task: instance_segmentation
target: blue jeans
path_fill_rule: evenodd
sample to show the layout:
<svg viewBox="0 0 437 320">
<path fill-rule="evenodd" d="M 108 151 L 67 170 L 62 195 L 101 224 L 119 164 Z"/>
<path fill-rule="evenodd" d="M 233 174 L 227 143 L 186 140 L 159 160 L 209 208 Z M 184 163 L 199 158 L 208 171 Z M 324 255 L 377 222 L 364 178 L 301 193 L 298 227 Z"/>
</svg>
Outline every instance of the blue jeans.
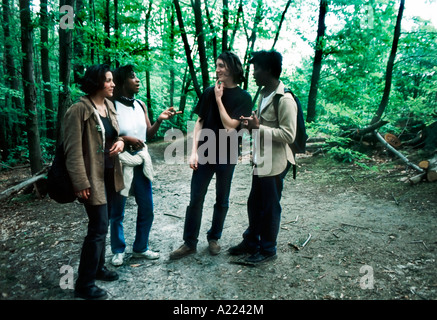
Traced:
<svg viewBox="0 0 437 320">
<path fill-rule="evenodd" d="M 279 175 L 268 177 L 260 177 L 253 174 L 252 186 L 248 201 L 248 210 L 249 226 L 243 235 L 244 241 L 248 247 L 263 254 L 271 255 L 276 254 L 277 237 L 279 232 L 282 209 L 280 203 L 283 187 L 283 181 L 291 165 L 292 164 L 288 164 L 287 168 Z"/>
<path fill-rule="evenodd" d="M 207 233 L 207 240 L 217 240 L 221 238 L 225 219 L 229 208 L 229 199 L 232 179 L 235 167 L 233 164 L 207 164 L 199 165 L 198 169 L 193 172 L 191 183 L 191 192 L 190 203 L 187 208 L 186 213 L 183 238 L 186 245 L 194 249 L 197 245 L 201 222 L 204 200 L 212 177 L 216 174 L 216 201 L 214 206 L 212 223 L 211 227 Z"/>
<path fill-rule="evenodd" d="M 152 185 L 150 180 L 146 178 L 143 172 L 143 166 L 135 166 L 133 179 L 131 187 L 138 207 L 136 226 L 136 231 L 135 240 L 133 246 L 133 252 L 140 253 L 147 251 L 150 232 L 154 218 L 154 212 L 152 190 Z M 111 212 L 110 225 L 111 245 L 111 249 L 114 254 L 124 252 L 126 247 L 123 226 L 123 221 L 125 213 L 125 206 L 127 198 L 118 193 L 113 205 Z"/>
</svg>

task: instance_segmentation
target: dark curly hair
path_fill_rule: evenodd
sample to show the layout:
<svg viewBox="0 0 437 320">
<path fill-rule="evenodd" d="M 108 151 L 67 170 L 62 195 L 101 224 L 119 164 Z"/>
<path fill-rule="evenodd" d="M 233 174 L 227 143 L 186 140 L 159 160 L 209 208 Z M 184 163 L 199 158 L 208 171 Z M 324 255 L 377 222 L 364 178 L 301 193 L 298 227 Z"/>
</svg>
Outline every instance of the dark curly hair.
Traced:
<svg viewBox="0 0 437 320">
<path fill-rule="evenodd" d="M 80 89 L 88 95 L 92 95 L 104 88 L 104 84 L 106 80 L 106 75 L 107 71 L 112 72 L 109 65 L 105 64 L 100 64 L 98 65 L 94 65 L 87 68 L 85 74 L 79 83 L 80 85 Z"/>
<path fill-rule="evenodd" d="M 282 55 L 278 52 L 274 50 L 269 51 L 261 50 L 263 51 L 253 52 L 252 57 L 248 62 L 252 64 L 257 64 L 261 69 L 266 71 L 270 71 L 273 77 L 279 79 L 280 75 L 282 71 Z"/>
<path fill-rule="evenodd" d="M 230 51 L 226 51 L 221 53 L 217 59 L 222 59 L 226 66 L 230 71 L 232 75 L 234 82 L 238 84 L 242 83 L 245 79 L 244 76 L 244 72 L 242 64 L 238 56 Z"/>
</svg>

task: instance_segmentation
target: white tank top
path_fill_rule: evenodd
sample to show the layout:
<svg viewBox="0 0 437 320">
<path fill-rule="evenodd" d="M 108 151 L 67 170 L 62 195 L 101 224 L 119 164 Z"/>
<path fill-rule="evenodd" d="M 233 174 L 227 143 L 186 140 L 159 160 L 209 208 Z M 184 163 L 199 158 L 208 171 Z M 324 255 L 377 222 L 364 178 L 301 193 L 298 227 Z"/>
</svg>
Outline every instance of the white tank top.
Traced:
<svg viewBox="0 0 437 320">
<path fill-rule="evenodd" d="M 134 137 L 141 140 L 146 141 L 147 133 L 147 125 L 145 117 L 145 112 L 139 102 L 135 101 L 133 107 L 125 105 L 118 101 L 115 101 L 115 104 L 117 112 L 117 116 L 119 127 L 119 136 L 127 136 Z"/>
</svg>

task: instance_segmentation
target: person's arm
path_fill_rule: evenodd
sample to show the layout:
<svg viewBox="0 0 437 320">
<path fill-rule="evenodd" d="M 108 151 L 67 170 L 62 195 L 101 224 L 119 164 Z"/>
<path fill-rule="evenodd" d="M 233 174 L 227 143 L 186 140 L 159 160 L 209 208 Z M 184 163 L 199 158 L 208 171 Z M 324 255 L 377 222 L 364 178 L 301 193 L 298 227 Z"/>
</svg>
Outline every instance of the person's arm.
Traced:
<svg viewBox="0 0 437 320">
<path fill-rule="evenodd" d="M 197 154 L 198 148 L 199 138 L 201 131 L 203 128 L 203 120 L 199 117 L 195 124 L 193 135 L 193 139 L 192 150 L 189 162 L 190 166 L 191 169 L 196 170 L 198 169 L 198 152 Z"/>
<path fill-rule="evenodd" d="M 214 90 L 215 95 L 221 120 L 223 125 L 225 129 L 230 130 L 236 129 L 240 124 L 239 120 L 232 119 L 227 112 L 224 105 L 223 104 L 222 100 L 223 92 L 224 88 L 222 84 L 217 81 Z"/>
</svg>

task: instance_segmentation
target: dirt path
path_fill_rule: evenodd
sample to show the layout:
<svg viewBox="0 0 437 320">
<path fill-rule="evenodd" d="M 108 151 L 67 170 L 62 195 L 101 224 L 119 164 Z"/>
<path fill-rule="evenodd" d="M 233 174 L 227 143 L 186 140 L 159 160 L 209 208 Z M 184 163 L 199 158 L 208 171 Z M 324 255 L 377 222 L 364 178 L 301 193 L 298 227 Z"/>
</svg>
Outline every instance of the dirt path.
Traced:
<svg viewBox="0 0 437 320">
<path fill-rule="evenodd" d="M 156 180 L 154 184 L 155 218 L 150 238 L 150 245 L 153 250 L 160 251 L 161 257 L 157 262 L 130 258 L 134 233 L 136 207 L 133 199 L 129 199 L 125 222 L 128 255 L 125 264 L 117 269 L 121 279 L 113 283 L 100 283 L 114 300 L 148 299 L 157 300 L 203 299 L 211 300 L 354 299 L 437 299 L 436 247 L 437 241 L 435 230 L 437 223 L 436 201 L 437 184 L 424 184 L 413 187 L 400 182 L 396 175 L 400 170 L 396 167 L 384 173 L 372 173 L 350 167 L 334 166 L 323 159 L 301 158 L 298 179 L 293 181 L 291 175 L 287 176 L 282 200 L 283 212 L 281 229 L 278 241 L 278 260 L 255 267 L 239 264 L 226 253 L 227 248 L 240 242 L 242 233 L 247 225 L 246 203 L 250 189 L 250 166 L 237 165 L 231 195 L 231 203 L 221 244 L 224 252 L 212 258 L 207 251 L 206 232 L 209 228 L 214 200 L 214 184 L 212 183 L 206 199 L 198 253 L 178 261 L 168 261 L 168 254 L 181 244 L 185 209 L 189 200 L 189 184 L 192 171 L 185 165 L 166 165 L 161 156 L 165 144 L 157 143 L 149 146 L 155 162 Z M 22 196 L 18 200 L 3 204 L 0 213 L 1 230 L 0 239 L 0 290 L 2 299 L 73 299 L 72 290 L 60 288 L 60 268 L 65 265 L 77 270 L 80 249 L 87 221 L 80 204 L 58 205 L 47 199 L 35 201 Z M 109 265 L 111 254 L 108 245 L 107 260 Z M 307 239 L 311 236 L 305 247 L 298 249 Z"/>
</svg>

